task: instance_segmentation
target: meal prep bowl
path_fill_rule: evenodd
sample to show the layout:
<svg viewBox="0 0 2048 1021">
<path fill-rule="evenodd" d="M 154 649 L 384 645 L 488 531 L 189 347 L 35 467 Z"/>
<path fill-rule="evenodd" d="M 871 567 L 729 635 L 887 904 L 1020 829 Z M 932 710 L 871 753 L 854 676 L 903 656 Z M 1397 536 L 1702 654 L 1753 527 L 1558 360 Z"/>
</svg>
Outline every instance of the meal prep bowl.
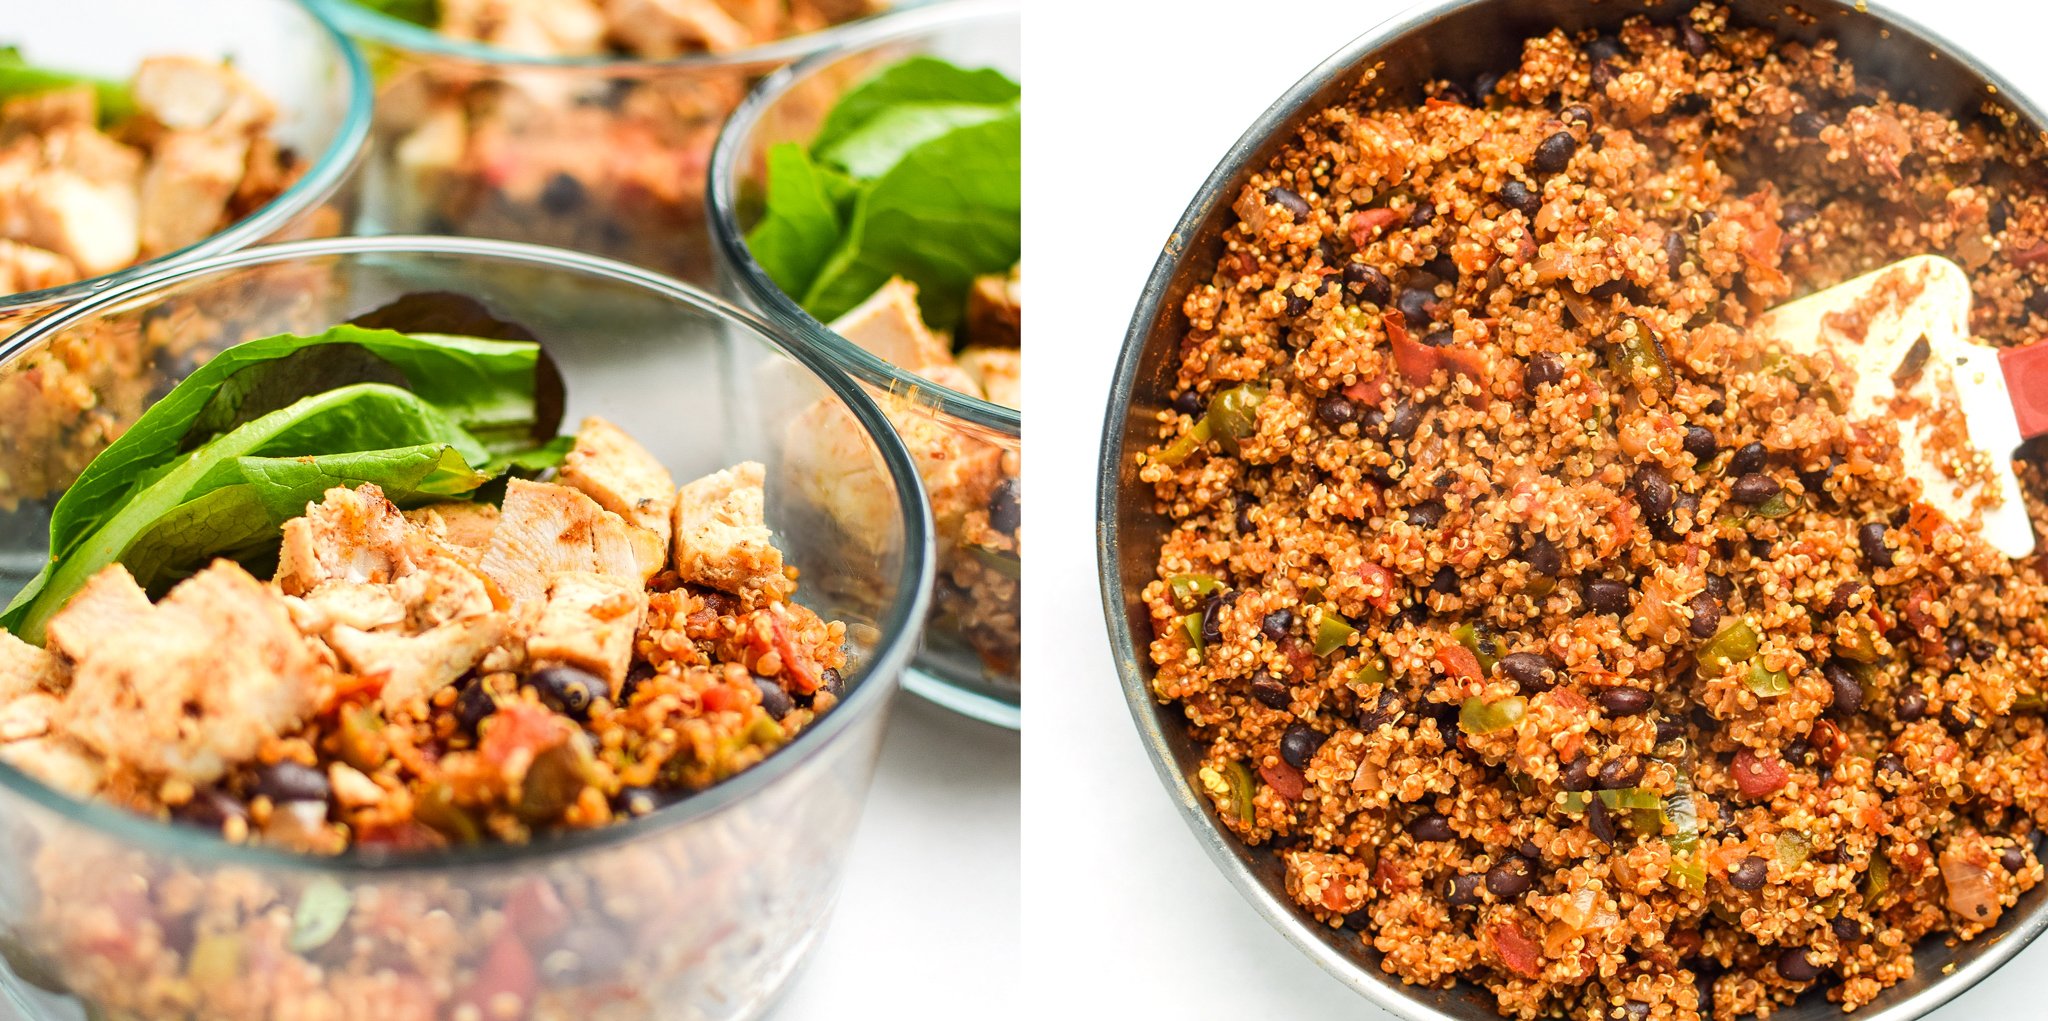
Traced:
<svg viewBox="0 0 2048 1021">
<path fill-rule="evenodd" d="M 235 250 L 262 241 L 337 232 L 342 217 L 328 205 L 354 168 L 368 138 L 371 103 L 370 77 L 360 55 L 328 23 L 293 0 L 187 0 L 172 5 L 155 0 L 69 0 L 63 3 L 14 5 L 0 34 L 0 45 L 15 45 L 30 62 L 125 81 L 146 57 L 175 55 L 228 60 L 279 106 L 274 135 L 295 152 L 305 170 L 298 182 L 242 220 L 196 244 L 116 272 L 54 288 L 0 295 L 0 333 L 15 329 L 33 317 L 96 292 L 159 271 L 169 264 Z"/>
<path fill-rule="evenodd" d="M 993 67 L 1021 81 L 1021 16 L 1014 4 L 961 2 L 894 14 L 849 33 L 841 48 L 808 59 L 766 79 L 731 117 L 714 153 L 709 201 L 722 285 L 806 347 L 819 353 L 875 391 L 892 415 L 923 418 L 966 443 L 991 444 L 1003 451 L 1007 474 L 1015 474 L 1021 453 L 1021 412 L 925 380 L 840 337 L 781 290 L 751 255 L 745 238 L 763 212 L 767 151 L 777 143 L 810 140 L 839 94 L 891 64 L 916 55 L 935 56 L 965 67 Z M 970 647 L 949 604 L 994 611 L 1004 622 L 993 627 L 1014 649 L 1019 619 L 1019 586 L 1014 578 L 964 586 L 954 580 L 954 570 L 970 581 L 985 574 L 972 551 L 940 534 L 938 539 L 938 588 L 925 647 L 905 681 L 907 689 L 970 716 L 1012 728 L 1019 726 L 1020 679 L 1015 654 L 989 656 Z"/>
<path fill-rule="evenodd" d="M 34 387 L 38 362 L 66 344 L 165 329 L 199 343 L 175 364 L 160 364 L 145 387 L 159 394 L 191 370 L 193 355 L 277 332 L 315 332 L 420 291 L 462 294 L 536 334 L 567 380 L 566 426 L 599 412 L 636 436 L 682 480 L 750 458 L 766 465 L 768 522 L 803 579 L 799 600 L 848 626 L 847 697 L 788 745 L 739 775 L 647 817 L 533 843 L 321 858 L 226 844 L 213 835 L 70 799 L 0 764 L 0 938 L 0 987 L 31 1018 L 72 1017 L 79 1002 L 95 1017 L 305 1016 L 415 1019 L 467 1017 L 457 1004 L 518 997 L 516 1018 L 744 1019 L 762 1014 L 822 932 L 869 785 L 896 682 L 911 655 L 931 588 L 929 518 L 910 458 L 869 396 L 812 352 L 784 344 L 770 327 L 682 284 L 592 256 L 490 240 L 390 237 L 289 243 L 202 260 L 108 290 L 0 343 L 0 389 Z M 44 456 L 53 442 L 105 443 L 99 409 L 62 404 L 81 431 L 6 444 L 0 474 Z M 817 465 L 823 443 L 841 471 L 831 504 L 800 474 Z M 807 407 L 842 426 L 830 437 L 791 427 Z M 731 377 L 719 365 L 736 350 L 775 368 Z M 48 507 L 31 503 L 5 511 L 46 523 Z M 21 586 L 19 573 L 0 576 L 0 600 Z M 343 969 L 348 959 L 375 961 L 370 977 Z M 141 405 L 124 392 L 106 397 L 131 413 Z"/>
<path fill-rule="evenodd" d="M 430 28 L 385 15 L 351 0 L 307 0 L 363 47 L 376 71 L 376 124 L 356 228 L 359 233 L 426 233 L 505 238 L 588 251 L 655 269 L 700 285 L 712 281 L 712 254 L 703 209 L 706 172 L 720 125 L 760 77 L 800 57 L 830 49 L 856 30 L 857 21 L 732 52 L 688 54 L 664 60 L 604 56 L 538 57 L 443 35 Z"/>
<path fill-rule="evenodd" d="M 1098 479 L 1099 567 L 1106 619 L 1125 697 L 1161 779 L 1205 850 L 1252 905 L 1295 947 L 1374 1004 L 1413 1021 L 1486 1021 L 1497 1017 L 1490 995 L 1466 985 L 1440 990 L 1405 985 L 1381 970 L 1379 956 L 1352 933 L 1318 924 L 1296 910 L 1283 885 L 1283 869 L 1271 850 L 1249 848 L 1219 825 L 1193 777 L 1201 762 L 1177 706 L 1160 704 L 1150 691 L 1149 618 L 1140 593 L 1155 573 L 1164 519 L 1154 512 L 1151 488 L 1137 481 L 1135 456 L 1155 441 L 1157 413 L 1169 406 L 1180 340 L 1188 327 L 1181 308 L 1188 290 L 1209 280 L 1233 215 L 1230 205 L 1252 173 L 1288 142 L 1303 119 L 1347 95 L 1367 71 L 1378 68 L 1375 86 L 1391 101 L 1417 101 L 1426 82 L 1442 77 L 1462 82 L 1518 59 L 1523 39 L 1555 28 L 1611 30 L 1638 13 L 1666 22 L 1692 9 L 1692 2 L 1586 4 L 1571 0 L 1460 0 L 1421 5 L 1355 39 L 1292 87 L 1232 146 L 1178 222 L 1139 299 L 1111 391 Z M 1898 97 L 1966 119 L 1982 115 L 2016 117 L 2040 130 L 2042 112 L 1987 68 L 1917 24 L 1864 0 L 1840 4 L 1818 0 L 1729 0 L 1733 25 L 1763 27 L 1800 42 L 1836 39 L 1862 72 L 1888 82 Z M 2020 900 L 1995 931 L 1968 942 L 1925 940 L 1916 953 L 1916 973 L 1852 1015 L 1862 1021 L 1903 1021 L 1924 1016 L 1982 979 L 2048 929 L 2048 887 L 2037 886 Z M 1841 1008 L 1815 993 L 1773 1016 L 1793 1021 L 1841 1018 Z"/>
</svg>

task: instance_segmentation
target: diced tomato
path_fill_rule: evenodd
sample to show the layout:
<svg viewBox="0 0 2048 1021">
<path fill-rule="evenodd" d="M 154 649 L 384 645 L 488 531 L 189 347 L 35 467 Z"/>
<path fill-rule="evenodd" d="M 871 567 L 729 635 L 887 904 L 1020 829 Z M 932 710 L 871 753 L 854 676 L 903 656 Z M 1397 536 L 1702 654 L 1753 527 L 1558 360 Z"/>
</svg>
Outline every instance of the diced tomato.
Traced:
<svg viewBox="0 0 2048 1021">
<path fill-rule="evenodd" d="M 1908 528 L 1915 532 L 1925 545 L 1933 545 L 1939 532 L 1945 528 L 1950 527 L 1947 519 L 1940 511 L 1922 501 L 1915 501 L 1908 509 Z"/>
<path fill-rule="evenodd" d="M 1630 511 L 1631 503 L 1624 501 L 1616 501 L 1609 508 L 1604 516 L 1611 526 L 1608 537 L 1600 544 L 1603 556 L 1611 556 L 1626 548 L 1633 538 L 1636 527 L 1636 518 Z"/>
<path fill-rule="evenodd" d="M 1809 735 L 1809 742 L 1824 763 L 1831 767 L 1837 764 L 1848 748 L 1848 741 L 1837 726 L 1827 719 L 1822 719 L 1815 723 Z"/>
<path fill-rule="evenodd" d="M 1391 894 L 1416 888 L 1416 882 L 1397 862 L 1392 855 L 1382 855 L 1374 867 L 1374 884 L 1383 893 Z"/>
<path fill-rule="evenodd" d="M 1733 773 L 1739 790 L 1746 798 L 1759 799 L 1767 797 L 1779 790 L 1788 782 L 1789 774 L 1781 762 L 1770 756 L 1760 755 L 1745 748 L 1736 752 L 1733 761 Z"/>
<path fill-rule="evenodd" d="M 478 747 L 483 760 L 495 767 L 502 767 L 523 750 L 530 757 L 563 741 L 567 737 L 566 721 L 542 706 L 530 702 L 514 701 L 503 706 L 489 718 Z"/>
<path fill-rule="evenodd" d="M 1486 364 L 1479 352 L 1466 348 L 1434 347 L 1424 344 L 1410 336 L 1401 314 L 1397 311 L 1386 313 L 1383 319 L 1393 353 L 1396 369 L 1408 383 L 1419 386 L 1429 383 L 1437 371 L 1484 381 Z M 1487 400 L 1489 396 L 1482 389 L 1481 400 Z"/>
<path fill-rule="evenodd" d="M 1938 626 L 1929 608 L 1934 601 L 1933 593 L 1931 587 L 1923 585 L 1915 588 L 1909 593 L 1903 605 L 1901 615 L 1908 626 L 1917 633 Z"/>
<path fill-rule="evenodd" d="M 807 695 L 816 691 L 822 679 L 822 672 L 818 664 L 807 655 L 800 653 L 795 644 L 786 610 L 779 604 L 771 607 L 766 617 L 769 623 L 769 647 L 777 653 L 782 665 L 780 678 L 794 693 Z"/>
<path fill-rule="evenodd" d="M 1396 575 L 1387 568 L 1368 562 L 1361 565 L 1359 572 L 1367 590 L 1366 600 L 1381 612 L 1391 614 L 1399 609 L 1401 585 Z"/>
<path fill-rule="evenodd" d="M 1300 798 L 1305 788 L 1305 779 L 1299 771 L 1284 762 L 1260 765 L 1260 774 L 1267 784 L 1288 801 L 1294 801 Z"/>
<path fill-rule="evenodd" d="M 1484 674 L 1474 653 L 1462 645 L 1452 644 L 1439 648 L 1434 657 L 1452 679 L 1461 681 L 1476 682 L 1484 679 Z"/>
<path fill-rule="evenodd" d="M 1547 700 L 1573 713 L 1581 713 L 1591 710 L 1592 702 L 1576 690 L 1563 687 L 1556 687 L 1547 692 Z"/>
<path fill-rule="evenodd" d="M 2048 241 L 2042 241 L 2027 246 L 2008 249 L 2008 260 L 2017 267 L 2025 268 L 2048 261 Z"/>
<path fill-rule="evenodd" d="M 1404 220 L 1406 216 L 1393 210 L 1382 207 L 1357 211 L 1351 214 L 1347 221 L 1347 229 L 1354 247 L 1362 248 Z"/>
<path fill-rule="evenodd" d="M 468 985 L 457 994 L 455 1004 L 473 1006 L 482 1017 L 501 1018 L 495 1006 L 499 998 L 509 993 L 519 1001 L 520 1009 L 515 1019 L 528 1016 L 537 987 L 537 976 L 533 958 L 514 931 L 509 928 L 501 931 L 490 946 L 485 959 Z"/>
<path fill-rule="evenodd" d="M 1538 947 L 1516 924 L 1508 922 L 1494 922 L 1487 927 L 1495 949 L 1508 969 L 1526 978 L 1536 978 L 1542 973 Z"/>
<path fill-rule="evenodd" d="M 1391 388 L 1383 376 L 1375 374 L 1347 386 L 1342 390 L 1343 395 L 1350 400 L 1377 406 L 1391 396 Z"/>
<path fill-rule="evenodd" d="M 704 709 L 711 712 L 738 711 L 743 710 L 749 703 L 746 697 L 735 688 L 723 684 L 710 687 L 703 693 L 702 700 Z"/>
</svg>

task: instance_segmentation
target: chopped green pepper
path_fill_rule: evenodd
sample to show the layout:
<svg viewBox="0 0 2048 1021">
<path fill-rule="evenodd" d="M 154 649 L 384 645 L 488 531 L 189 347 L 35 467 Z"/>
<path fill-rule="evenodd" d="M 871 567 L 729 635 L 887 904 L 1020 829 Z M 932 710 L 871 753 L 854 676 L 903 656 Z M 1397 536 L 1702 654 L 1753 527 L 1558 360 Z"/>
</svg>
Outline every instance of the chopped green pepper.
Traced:
<svg viewBox="0 0 2048 1021">
<path fill-rule="evenodd" d="M 2048 707 L 2048 700 L 2041 693 L 2029 692 L 2023 692 L 2017 695 L 2012 706 L 2013 710 L 2023 712 L 2039 712 Z"/>
<path fill-rule="evenodd" d="M 1498 648 L 1494 632 L 1483 622 L 1479 624 L 1463 623 L 1453 630 L 1452 637 L 1473 653 L 1483 672 L 1490 675 L 1498 661 Z"/>
<path fill-rule="evenodd" d="M 1835 654 L 1858 663 L 1869 664 L 1877 662 L 1880 658 L 1873 629 L 1861 621 L 1843 625 L 1837 630 L 1832 643 Z"/>
<path fill-rule="evenodd" d="M 1810 841 L 1799 831 L 1786 831 L 1777 838 L 1774 856 L 1781 870 L 1788 873 L 1796 869 L 1807 860 L 1811 851 Z"/>
<path fill-rule="evenodd" d="M 1250 771 L 1242 762 L 1232 761 L 1225 764 L 1223 774 L 1227 787 L 1231 808 L 1242 824 L 1250 826 L 1254 819 L 1254 785 Z"/>
<path fill-rule="evenodd" d="M 1001 575 L 1014 579 L 1021 579 L 1021 560 L 1015 553 L 978 544 L 969 544 L 968 549 L 977 562 Z"/>
<path fill-rule="evenodd" d="M 1705 865 L 1699 854 L 1699 828 L 1696 808 L 1689 779 L 1684 768 L 1677 771 L 1673 794 L 1664 800 L 1663 813 L 1675 832 L 1665 839 L 1673 854 L 1672 874 L 1683 888 L 1695 891 L 1704 889 L 1706 877 Z"/>
<path fill-rule="evenodd" d="M 1762 663 L 1754 663 L 1745 678 L 1745 684 L 1749 690 L 1760 697 L 1774 697 L 1788 693 L 1792 689 L 1787 671 L 1767 669 Z"/>
<path fill-rule="evenodd" d="M 1639 388 L 1652 388 L 1667 394 L 1673 390 L 1674 382 L 1670 362 L 1657 338 L 1647 325 L 1630 316 L 1621 324 L 1621 338 L 1606 347 L 1606 358 L 1609 369 Z"/>
<path fill-rule="evenodd" d="M 1596 795 L 1607 808 L 1619 810 L 1655 810 L 1663 808 L 1663 800 L 1657 793 L 1640 788 L 1631 787 L 1618 789 L 1598 791 Z"/>
<path fill-rule="evenodd" d="M 1182 463 L 1212 437 L 1212 428 L 1206 417 L 1197 422 L 1193 428 L 1170 443 L 1155 456 L 1154 460 L 1172 466 L 1176 466 Z"/>
<path fill-rule="evenodd" d="M 1202 635 L 1202 614 L 1197 612 L 1185 615 L 1181 619 L 1181 626 L 1189 641 L 1191 648 L 1196 652 L 1198 659 L 1206 655 L 1205 645 Z"/>
<path fill-rule="evenodd" d="M 1756 516 L 1767 518 L 1778 518 L 1789 514 L 1793 509 L 1793 505 L 1789 497 L 1781 491 L 1753 508 L 1751 513 Z"/>
<path fill-rule="evenodd" d="M 1214 438 L 1230 453 L 1237 454 L 1241 441 L 1256 433 L 1256 409 L 1266 396 L 1265 391 L 1245 383 L 1216 394 L 1211 400 L 1206 418 Z"/>
<path fill-rule="evenodd" d="M 1200 606 L 1203 599 L 1223 586 L 1222 581 L 1212 576 L 1197 574 L 1180 574 L 1168 579 L 1169 588 L 1177 605 L 1185 611 L 1195 609 Z"/>
<path fill-rule="evenodd" d="M 1459 714 L 1459 728 L 1467 734 L 1480 735 L 1511 728 L 1523 718 L 1526 712 L 1526 699 L 1520 696 L 1511 696 L 1490 702 L 1477 697 L 1469 698 L 1462 703 Z"/>
<path fill-rule="evenodd" d="M 1887 858 L 1881 852 L 1873 855 L 1870 861 L 1862 891 L 1863 905 L 1866 910 L 1874 910 L 1890 889 L 1892 870 Z"/>
<path fill-rule="evenodd" d="M 1583 792 L 1570 791 L 1558 793 L 1555 805 L 1561 810 L 1570 815 L 1577 816 L 1585 813 L 1591 802 L 1590 796 Z"/>
<path fill-rule="evenodd" d="M 415 803 L 414 818 L 455 844 L 470 844 L 478 842 L 482 836 L 481 826 L 455 799 L 451 785 L 444 782 L 431 787 L 421 794 Z"/>
<path fill-rule="evenodd" d="M 340 713 L 339 739 L 341 756 L 350 765 L 366 773 L 376 771 L 388 757 L 388 744 L 383 735 L 384 720 L 377 708 L 364 704 L 346 706 Z"/>
<path fill-rule="evenodd" d="M 1753 626 L 1746 620 L 1738 620 L 1723 628 L 1703 645 L 1696 655 L 1699 676 L 1703 679 L 1710 679 L 1722 673 L 1729 665 L 1748 661 L 1757 654 L 1759 643 L 1758 636 Z"/>
<path fill-rule="evenodd" d="M 288 944 L 294 952 L 305 953 L 324 945 L 340 931 L 352 908 L 352 895 L 332 878 L 320 877 L 310 882 L 302 892 L 294 912 L 292 928 Z"/>
<path fill-rule="evenodd" d="M 1324 607 L 1316 629 L 1314 649 L 1317 656 L 1325 656 L 1347 645 L 1351 637 L 1357 634 L 1356 629 L 1331 607 Z"/>
<path fill-rule="evenodd" d="M 1383 686 L 1391 676 L 1389 663 L 1383 658 L 1376 655 L 1369 655 L 1360 659 L 1350 679 L 1350 684 L 1354 686 L 1377 687 Z"/>
</svg>

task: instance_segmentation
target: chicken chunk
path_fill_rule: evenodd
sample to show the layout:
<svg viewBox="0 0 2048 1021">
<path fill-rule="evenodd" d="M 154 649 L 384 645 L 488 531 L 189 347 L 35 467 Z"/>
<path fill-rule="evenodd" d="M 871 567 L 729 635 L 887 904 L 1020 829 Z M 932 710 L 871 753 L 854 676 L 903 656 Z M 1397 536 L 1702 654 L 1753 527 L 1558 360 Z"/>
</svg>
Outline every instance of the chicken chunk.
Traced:
<svg viewBox="0 0 2048 1021">
<path fill-rule="evenodd" d="M 1018 348 L 1021 342 L 1021 267 L 1012 269 L 1008 275 L 987 275 L 976 278 L 968 295 L 961 334 L 965 344 L 987 347 Z"/>
<path fill-rule="evenodd" d="M 426 550 L 418 533 L 375 484 L 365 484 L 355 489 L 336 487 L 327 491 L 319 503 L 308 505 L 307 514 L 284 523 L 279 565 L 275 578 L 280 588 L 288 595 L 303 596 L 325 584 L 338 581 L 359 584 L 382 584 L 412 570 Z"/>
<path fill-rule="evenodd" d="M 225 63 L 180 56 L 162 56 L 143 60 L 132 80 L 132 91 L 140 113 L 169 131 L 214 131 L 225 134 L 246 134 L 270 122 L 275 117 L 275 107 L 254 84 Z"/>
<path fill-rule="evenodd" d="M 493 504 L 452 501 L 405 512 L 407 519 L 433 536 L 452 552 L 471 562 L 480 558 L 500 520 L 500 510 Z"/>
<path fill-rule="evenodd" d="M 627 522 L 578 491 L 565 486 L 514 479 L 509 484 L 499 524 L 480 562 L 480 568 L 511 600 L 536 601 L 544 599 L 551 576 L 566 571 L 585 571 L 638 581 L 643 578 Z"/>
<path fill-rule="evenodd" d="M 494 612 L 449 621 L 413 635 L 397 630 L 367 631 L 344 625 L 335 626 L 327 635 L 327 641 L 354 675 L 380 682 L 379 694 L 387 704 L 400 705 L 417 698 L 424 698 L 464 676 L 493 649 L 504 643 L 513 623 L 509 614 Z"/>
<path fill-rule="evenodd" d="M 87 275 L 98 276 L 126 266 L 136 260 L 140 246 L 137 224 L 138 208 L 136 191 L 120 184 L 99 184 L 72 170 L 48 167 L 22 183 L 13 199 L 23 227 L 15 239 L 65 256 Z"/>
<path fill-rule="evenodd" d="M 58 697 L 46 691 L 35 691 L 0 701 L 0 745 L 42 736 L 50 731 L 53 717 L 61 705 Z"/>
<path fill-rule="evenodd" d="M 628 49 L 644 59 L 665 59 L 696 51 L 723 52 L 744 48 L 754 42 L 753 34 L 714 0 L 605 0 L 604 6 L 616 38 Z"/>
<path fill-rule="evenodd" d="M 98 117 L 97 91 L 89 84 L 73 87 L 34 92 L 12 97 L 0 103 L 0 130 L 10 135 L 17 133 L 39 133 L 75 127 L 94 128 Z"/>
<path fill-rule="evenodd" d="M 455 37 L 481 41 L 503 49 L 534 56 L 570 56 L 599 54 L 605 47 L 605 20 L 594 0 L 442 0 L 439 31 Z"/>
<path fill-rule="evenodd" d="M 648 594 L 639 581 L 583 572 L 564 572 L 551 579 L 546 606 L 526 644 L 528 656 L 534 663 L 559 662 L 575 666 L 607 679 L 615 692 L 623 684 L 632 658 L 634 641 L 648 608 Z"/>
<path fill-rule="evenodd" d="M 1021 350 L 1014 348 L 987 348 L 977 347 L 965 350 L 958 357 L 958 366 L 974 380 L 985 399 L 1008 408 L 1021 409 Z"/>
<path fill-rule="evenodd" d="M 5 630 L 0 628 L 0 703 L 36 691 L 54 691 L 63 688 L 65 679 L 58 659 L 45 650 L 23 641 Z"/>
<path fill-rule="evenodd" d="M 96 794 L 106 783 L 105 762 L 76 740 L 60 735 L 46 735 L 0 745 L 0 758 L 58 791 L 83 799 Z"/>
<path fill-rule="evenodd" d="M 0 238 L 0 293 L 10 294 L 64 285 L 77 279 L 80 275 L 75 263 L 66 257 L 34 246 Z"/>
<path fill-rule="evenodd" d="M 667 565 L 677 488 L 671 474 L 646 449 L 612 423 L 593 416 L 584 421 L 559 472 L 557 482 L 580 491 L 636 527 L 634 542 L 643 577 L 650 578 Z"/>
<path fill-rule="evenodd" d="M 1002 448 L 971 437 L 919 410 L 892 414 L 892 421 L 910 452 L 926 488 L 938 535 L 958 535 L 967 512 L 986 506 L 988 496 L 1001 477 Z"/>
<path fill-rule="evenodd" d="M 926 366 L 951 365 L 951 354 L 945 341 L 930 331 L 923 321 L 917 303 L 917 287 L 899 276 L 890 280 L 862 303 L 833 321 L 829 326 L 835 333 L 889 362 L 914 372 L 922 371 Z"/>
<path fill-rule="evenodd" d="M 784 573 L 782 556 L 765 521 L 764 467 L 759 462 L 746 462 L 687 483 L 679 492 L 674 524 L 674 567 L 681 579 L 732 593 L 758 592 L 772 599 L 785 598 L 793 586 Z"/>
<path fill-rule="evenodd" d="M 209 132 L 173 132 L 160 141 L 141 183 L 139 201 L 139 241 L 142 255 L 151 257 L 180 249 L 210 236 L 226 217 L 229 204 L 245 174 L 251 144 L 247 137 Z"/>
<path fill-rule="evenodd" d="M 62 611 L 51 618 L 45 629 L 46 649 L 74 663 L 86 659 L 107 635 L 121 632 L 131 621 L 150 615 L 153 609 L 146 593 L 126 570 L 116 565 L 94 574 L 66 604 Z"/>
<path fill-rule="evenodd" d="M 877 553 L 897 528 L 892 482 L 878 459 L 874 446 L 844 405 L 830 398 L 815 402 L 788 423 L 782 443 L 783 469 L 793 485 L 837 524 L 840 533 L 863 546 L 866 553 Z"/>
<path fill-rule="evenodd" d="M 76 620 L 77 600 L 51 620 L 51 634 L 72 636 L 63 644 L 74 659 L 72 684 L 57 715 L 56 724 L 96 752 L 139 773 L 205 783 L 219 778 L 231 763 L 250 760 L 263 742 L 302 722 L 331 692 L 331 672 L 318 651 L 295 627 L 282 597 L 232 562 L 221 560 L 178 585 L 153 608 L 123 568 L 112 564 L 92 582 L 109 590 L 93 599 L 86 618 Z"/>
</svg>

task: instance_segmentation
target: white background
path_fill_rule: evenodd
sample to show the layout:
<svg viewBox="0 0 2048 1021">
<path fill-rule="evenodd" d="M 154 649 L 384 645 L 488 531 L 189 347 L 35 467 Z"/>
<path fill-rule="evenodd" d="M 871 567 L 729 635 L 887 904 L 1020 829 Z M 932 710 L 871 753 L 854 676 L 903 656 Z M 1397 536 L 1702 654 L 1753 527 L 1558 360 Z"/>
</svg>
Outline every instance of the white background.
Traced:
<svg viewBox="0 0 2048 1021">
<path fill-rule="evenodd" d="M 1060 0 L 1034 7 L 1027 25 L 1027 67 L 1032 76 L 1027 120 L 1027 256 L 1033 297 L 1027 438 L 1034 557 L 1027 597 L 1026 972 L 1035 1007 L 1080 1017 L 1206 1019 L 1388 1018 L 1297 953 L 1240 898 L 1197 845 L 1163 791 L 1140 744 L 1114 676 L 1095 579 L 1094 472 L 1110 377 L 1136 298 L 1172 226 L 1230 143 L 1283 91 L 1341 44 L 1406 6 L 1369 0 L 1119 2 Z M 2048 98 L 2048 69 L 2040 61 L 2037 5 L 1966 0 L 1896 0 L 1892 5 L 1975 53 L 2034 96 Z M 2045 1017 L 2038 976 L 2048 965 L 2048 940 L 1934 1016 L 1941 1020 Z"/>
</svg>

